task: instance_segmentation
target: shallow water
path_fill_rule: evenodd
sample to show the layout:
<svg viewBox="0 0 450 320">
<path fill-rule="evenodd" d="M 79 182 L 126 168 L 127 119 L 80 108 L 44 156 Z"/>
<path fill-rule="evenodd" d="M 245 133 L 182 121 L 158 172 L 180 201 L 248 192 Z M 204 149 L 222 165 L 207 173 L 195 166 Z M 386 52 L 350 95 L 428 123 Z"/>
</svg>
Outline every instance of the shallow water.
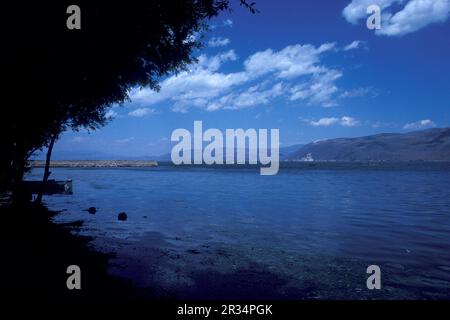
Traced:
<svg viewBox="0 0 450 320">
<path fill-rule="evenodd" d="M 314 166 L 298 164 L 282 168 L 277 176 L 261 176 L 256 168 L 241 169 L 163 166 L 145 169 L 53 169 L 52 179 L 73 179 L 74 192 L 72 196 L 49 196 L 44 199 L 51 209 L 67 209 L 55 218 L 58 223 L 82 219 L 86 221 L 81 233 L 96 236 L 93 246 L 100 250 L 118 253 L 110 272 L 129 278 L 136 284 L 160 296 L 215 298 L 338 298 L 450 298 L 450 168 L 449 164 L 347 165 L 330 164 Z M 371 264 L 380 265 L 382 272 L 382 290 L 375 292 L 366 289 L 366 267 Z M 26 179 L 39 179 L 42 169 L 34 169 Z M 128 221 L 117 221 L 117 214 L 122 211 L 128 213 Z M 99 209 L 93 216 L 83 210 L 91 206 Z"/>
</svg>

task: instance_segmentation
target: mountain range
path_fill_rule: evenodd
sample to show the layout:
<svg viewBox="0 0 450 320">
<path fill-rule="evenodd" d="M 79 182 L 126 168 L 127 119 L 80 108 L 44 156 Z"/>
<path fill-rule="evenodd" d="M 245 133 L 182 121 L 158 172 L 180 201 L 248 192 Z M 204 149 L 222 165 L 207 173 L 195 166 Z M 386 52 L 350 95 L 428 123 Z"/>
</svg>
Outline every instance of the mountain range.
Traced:
<svg viewBox="0 0 450 320">
<path fill-rule="evenodd" d="M 405 133 L 386 133 L 354 138 L 343 138 L 324 140 L 307 144 L 286 156 L 284 160 L 291 160 L 296 161 L 303 160 L 336 161 L 450 161 L 450 128 L 434 128 L 425 130 Z"/>
<path fill-rule="evenodd" d="M 280 147 L 280 161 L 400 161 L 450 161 L 450 128 L 434 128 L 425 130 L 405 133 L 385 133 L 353 138 L 341 138 L 322 140 L 306 144 L 298 144 L 286 147 Z M 59 150 L 53 154 L 52 159 L 57 160 L 144 160 L 171 161 L 170 152 L 157 156 L 125 156 L 103 153 L 96 151 L 66 150 Z M 45 159 L 45 154 L 41 153 L 34 159 Z M 248 149 L 246 158 L 248 161 Z"/>
</svg>

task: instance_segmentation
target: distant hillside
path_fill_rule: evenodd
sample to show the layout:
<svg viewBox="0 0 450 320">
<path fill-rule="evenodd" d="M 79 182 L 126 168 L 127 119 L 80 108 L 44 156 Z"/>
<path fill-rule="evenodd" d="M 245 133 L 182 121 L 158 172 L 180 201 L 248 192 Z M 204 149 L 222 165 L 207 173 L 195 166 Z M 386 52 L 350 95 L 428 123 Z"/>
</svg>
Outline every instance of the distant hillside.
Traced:
<svg viewBox="0 0 450 320">
<path fill-rule="evenodd" d="M 280 160 L 284 160 L 291 154 L 295 151 L 300 149 L 303 145 L 301 144 L 297 144 L 292 146 L 282 147 L 279 150 L 279 152 Z M 159 156 L 153 157 L 151 158 L 157 161 L 171 161 L 171 154 L 170 152 Z M 244 151 L 246 155 L 246 161 L 248 161 L 249 150 L 247 147 Z M 192 160 L 194 156 L 193 154 L 194 150 L 190 150 L 191 154 L 191 158 Z M 224 148 L 224 162 L 225 160 L 226 152 L 226 148 Z M 238 150 L 236 147 L 234 151 L 236 156 Z"/>
<path fill-rule="evenodd" d="M 280 160 L 283 161 L 287 159 L 292 153 L 300 149 L 305 145 L 303 144 L 296 144 L 294 145 L 293 145 L 285 147 L 281 147 L 279 150 L 280 156 Z"/>
<path fill-rule="evenodd" d="M 157 156 L 143 156 L 118 155 L 114 154 L 106 153 L 96 150 L 54 150 L 52 156 L 52 160 L 159 160 Z M 36 153 L 32 158 L 32 160 L 45 160 L 46 154 L 44 149 L 44 152 Z"/>
<path fill-rule="evenodd" d="M 138 156 L 122 155 L 110 154 L 95 150 L 55 150 L 52 156 L 52 160 L 152 160 L 165 162 L 166 161 L 171 161 L 171 151 L 161 155 L 142 155 Z M 288 155 L 302 147 L 304 145 L 298 144 L 286 147 L 281 147 L 279 151 L 280 156 L 280 160 L 285 160 Z M 46 152 L 42 152 L 34 155 L 33 160 L 45 160 Z M 249 152 L 248 148 L 245 149 L 246 157 L 247 161 Z M 190 150 L 192 159 L 193 159 L 193 150 Z M 225 147 L 224 149 L 224 160 L 225 158 Z M 235 149 L 235 154 L 237 153 L 237 149 Z"/>
<path fill-rule="evenodd" d="M 341 138 L 318 141 L 304 145 L 296 145 L 280 148 L 280 161 L 287 161 L 311 160 L 328 161 L 417 161 L 450 161 L 450 128 L 436 128 L 406 133 L 387 133 L 355 138 Z M 53 160 L 144 160 L 171 161 L 170 152 L 157 156 L 121 156 L 93 151 L 70 150 L 58 151 L 53 154 Z M 33 157 L 37 160 L 45 160 L 45 152 Z M 245 149 L 246 158 L 248 162 L 248 149 Z"/>
<path fill-rule="evenodd" d="M 285 158 L 288 160 L 299 160 L 312 159 L 317 160 L 356 161 L 443 161 L 445 160 L 450 161 L 450 128 L 436 128 L 431 129 L 400 134 L 387 133 L 355 138 L 342 138 L 319 141 L 305 145 L 298 150 L 290 154 Z"/>
</svg>

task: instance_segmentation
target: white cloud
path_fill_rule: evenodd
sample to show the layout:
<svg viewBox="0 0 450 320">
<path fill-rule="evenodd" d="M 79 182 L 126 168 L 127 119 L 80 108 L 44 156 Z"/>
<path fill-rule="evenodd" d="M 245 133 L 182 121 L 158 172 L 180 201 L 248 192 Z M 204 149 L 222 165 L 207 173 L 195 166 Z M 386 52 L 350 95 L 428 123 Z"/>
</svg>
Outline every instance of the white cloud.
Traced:
<svg viewBox="0 0 450 320">
<path fill-rule="evenodd" d="M 161 89 L 158 93 L 148 88 L 142 89 L 135 89 L 129 94 L 132 101 L 142 105 L 151 105 L 168 100 L 173 103 L 172 110 L 180 112 L 187 111 L 191 106 L 201 107 L 205 107 L 210 100 L 219 96 L 236 85 L 241 84 L 248 81 L 248 75 L 242 72 L 225 74 L 217 71 L 226 61 L 233 61 L 237 59 L 236 54 L 231 50 L 212 57 L 208 57 L 204 55 L 198 56 L 198 63 L 192 67 L 190 71 L 184 71 L 169 77 L 160 83 Z"/>
<path fill-rule="evenodd" d="M 314 75 L 309 83 L 303 83 L 299 85 L 295 86 L 291 89 L 291 94 L 290 101 L 303 100 L 307 100 L 309 104 L 317 105 L 321 105 L 325 107 L 330 107 L 338 105 L 336 102 L 332 100 L 332 96 L 339 90 L 335 84 L 335 81 L 341 77 L 342 77 L 342 73 L 337 70 L 328 70 Z"/>
<path fill-rule="evenodd" d="M 219 54 L 212 57 L 208 57 L 205 55 L 200 55 L 198 58 L 198 62 L 197 67 L 202 68 L 204 68 L 210 71 L 217 71 L 222 65 L 224 63 L 228 61 L 233 61 L 237 60 L 237 56 L 233 49 Z"/>
<path fill-rule="evenodd" d="M 359 125 L 360 123 L 359 121 L 354 118 L 346 116 L 345 116 L 340 119 L 340 124 L 341 126 L 350 127 L 354 127 Z"/>
<path fill-rule="evenodd" d="M 241 66 L 241 70 L 227 73 L 220 71 L 223 65 L 239 59 L 233 49 L 212 56 L 202 55 L 198 57 L 198 63 L 192 65 L 190 69 L 168 77 L 160 83 L 161 90 L 156 92 L 147 88 L 133 90 L 129 93 L 132 103 L 142 107 L 146 107 L 159 103 L 165 102 L 170 104 L 173 111 L 178 112 L 187 112 L 190 108 L 195 107 L 210 111 L 225 109 L 238 109 L 260 105 L 266 105 L 276 98 L 281 98 L 289 101 L 302 102 L 306 104 L 328 107 L 337 105 L 340 90 L 337 86 L 336 81 L 343 76 L 342 71 L 326 66 L 322 61 L 322 56 L 328 52 L 338 53 L 334 43 L 325 43 L 317 47 L 309 44 L 299 44 L 287 46 L 279 51 L 269 49 L 257 52 L 245 59 Z"/>
<path fill-rule="evenodd" d="M 334 117 L 322 118 L 316 121 L 309 121 L 309 124 L 316 127 L 323 126 L 330 126 L 336 124 L 338 124 L 345 127 L 353 127 L 357 126 L 361 123 L 360 122 L 354 118 L 346 116 L 342 116 L 344 117 L 338 118 Z"/>
<path fill-rule="evenodd" d="M 314 74 L 326 71 L 327 69 L 317 64 L 319 62 L 321 54 L 334 48 L 335 44 L 333 43 L 326 43 L 317 48 L 311 45 L 294 45 L 288 46 L 280 51 L 275 52 L 271 49 L 256 53 L 249 57 L 244 63 L 246 71 L 256 75 L 262 75 L 270 73 L 275 73 L 275 77 L 288 79 L 304 75 Z"/>
<path fill-rule="evenodd" d="M 412 0 L 407 3 L 404 9 L 390 16 L 386 16 L 388 20 L 387 26 L 382 26 L 382 28 L 376 32 L 379 34 L 391 36 L 394 35 L 402 35 L 416 31 L 423 28 L 428 25 L 433 23 L 444 22 L 448 19 L 450 12 L 450 0 Z"/>
<path fill-rule="evenodd" d="M 257 85 L 249 88 L 245 91 L 237 94 L 232 93 L 225 96 L 207 105 L 207 111 L 213 111 L 221 109 L 240 109 L 253 106 L 260 105 L 264 105 L 270 102 L 272 99 L 280 96 L 284 93 L 285 89 L 282 83 L 277 83 L 269 89 L 263 89 L 266 85 Z"/>
<path fill-rule="evenodd" d="M 342 13 L 347 21 L 353 24 L 357 24 L 360 20 L 364 19 L 364 20 L 368 17 L 367 13 L 367 8 L 371 5 L 378 5 L 382 11 L 390 6 L 395 3 L 401 3 L 405 0 L 352 0 L 350 4 L 349 4 L 344 8 Z"/>
<path fill-rule="evenodd" d="M 355 24 L 361 20 L 365 20 L 368 16 L 366 10 L 369 5 L 379 5 L 382 10 L 382 24 L 380 30 L 376 30 L 376 34 L 380 35 L 395 36 L 399 36 L 414 32 L 434 23 L 445 22 L 448 18 L 450 14 L 450 0 L 352 0 L 352 2 L 343 9 L 343 14 L 348 22 Z M 389 10 L 394 4 L 402 4 L 407 3 L 400 11 L 393 13 Z"/>
<path fill-rule="evenodd" d="M 223 25 L 226 27 L 232 27 L 233 25 L 233 21 L 231 19 L 227 19 L 223 21 Z"/>
<path fill-rule="evenodd" d="M 105 115 L 105 116 L 107 119 L 111 119 L 117 117 L 118 115 L 118 113 L 112 110 L 108 110 Z"/>
<path fill-rule="evenodd" d="M 220 47 L 227 46 L 229 43 L 230 45 L 230 40 L 228 38 L 214 37 L 213 38 L 209 40 L 208 45 L 210 47 Z"/>
<path fill-rule="evenodd" d="M 364 41 L 356 40 L 352 42 L 344 47 L 343 50 L 346 51 L 362 48 L 367 48 L 366 46 L 366 42 Z"/>
<path fill-rule="evenodd" d="M 128 113 L 128 115 L 132 117 L 136 117 L 140 118 L 152 115 L 156 113 L 156 110 L 151 108 L 138 108 Z"/>
<path fill-rule="evenodd" d="M 310 121 L 310 125 L 315 126 L 329 126 L 335 124 L 339 122 L 339 119 L 334 117 L 329 117 L 331 118 L 322 118 L 317 121 Z"/>
<path fill-rule="evenodd" d="M 434 122 L 428 119 L 424 120 L 421 120 L 416 122 L 410 123 L 405 124 L 403 128 L 404 129 L 408 130 L 421 129 L 435 127 L 436 125 Z"/>
</svg>

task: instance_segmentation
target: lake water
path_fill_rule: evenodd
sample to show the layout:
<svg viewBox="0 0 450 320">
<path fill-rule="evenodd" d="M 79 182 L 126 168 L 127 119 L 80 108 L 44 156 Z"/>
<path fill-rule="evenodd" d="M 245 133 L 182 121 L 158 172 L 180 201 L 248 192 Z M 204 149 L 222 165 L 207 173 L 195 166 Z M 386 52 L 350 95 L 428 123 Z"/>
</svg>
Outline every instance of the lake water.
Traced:
<svg viewBox="0 0 450 320">
<path fill-rule="evenodd" d="M 73 179 L 74 195 L 46 196 L 45 201 L 51 209 L 66 210 L 54 218 L 56 222 L 68 222 L 81 219 L 85 221 L 81 234 L 96 236 L 92 244 L 97 250 L 117 253 L 109 272 L 129 279 L 137 286 L 159 297 L 199 298 L 356 299 L 362 298 L 415 299 L 450 299 L 450 164 L 435 164 L 360 165 L 350 164 L 294 164 L 281 168 L 277 176 L 261 176 L 256 168 L 221 168 L 161 166 L 156 168 L 68 169 L 53 169 L 52 179 Z M 368 290 L 366 286 L 366 267 L 373 264 L 380 266 L 382 274 L 382 290 Z M 33 169 L 26 179 L 40 179 L 42 169 Z M 117 221 L 117 214 L 123 210 L 128 214 L 128 221 Z M 90 215 L 85 209 L 92 206 L 98 208 L 96 215 Z"/>
</svg>

